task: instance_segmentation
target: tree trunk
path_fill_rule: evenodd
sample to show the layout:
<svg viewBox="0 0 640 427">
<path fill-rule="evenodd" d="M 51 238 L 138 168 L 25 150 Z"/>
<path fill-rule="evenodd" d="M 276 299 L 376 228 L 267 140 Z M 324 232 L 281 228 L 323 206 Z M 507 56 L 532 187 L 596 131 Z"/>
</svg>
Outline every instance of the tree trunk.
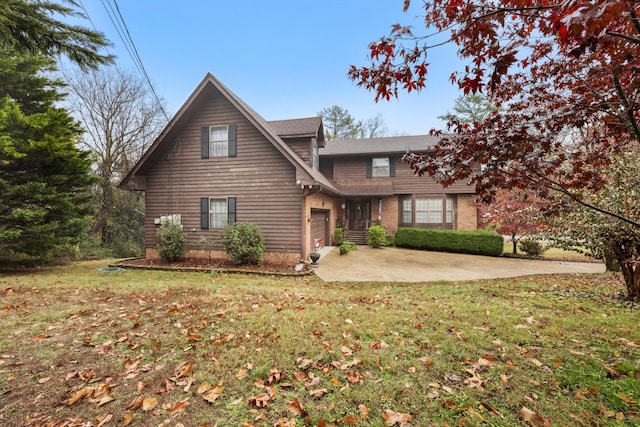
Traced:
<svg viewBox="0 0 640 427">
<path fill-rule="evenodd" d="M 627 299 L 633 301 L 640 301 L 640 244 L 631 236 L 629 235 L 617 242 L 612 248 L 623 276 L 627 290 Z"/>
<path fill-rule="evenodd" d="M 513 248 L 513 252 L 512 252 L 515 256 L 517 253 L 517 247 L 518 241 L 516 238 L 516 232 L 512 233 L 511 237 Z"/>
</svg>

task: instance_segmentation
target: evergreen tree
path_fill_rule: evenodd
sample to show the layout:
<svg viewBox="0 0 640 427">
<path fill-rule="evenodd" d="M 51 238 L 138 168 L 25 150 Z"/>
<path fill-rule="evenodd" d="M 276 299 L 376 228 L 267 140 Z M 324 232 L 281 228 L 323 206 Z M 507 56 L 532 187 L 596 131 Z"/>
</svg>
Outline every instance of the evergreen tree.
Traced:
<svg viewBox="0 0 640 427">
<path fill-rule="evenodd" d="M 91 160 L 88 152 L 78 150 L 75 145 L 82 131 L 66 110 L 54 107 L 53 102 L 61 96 L 56 90 L 58 83 L 38 75 L 38 71 L 49 70 L 53 67 L 53 60 L 41 57 L 15 55 L 0 61 L 0 82 L 6 82 L 15 77 L 23 70 L 22 88 L 18 90 L 14 85 L 3 89 L 0 100 L 0 265 L 5 267 L 41 264 L 52 257 L 55 248 L 78 243 L 85 230 L 89 216 L 92 212 L 88 190 L 94 179 L 91 175 Z"/>
</svg>

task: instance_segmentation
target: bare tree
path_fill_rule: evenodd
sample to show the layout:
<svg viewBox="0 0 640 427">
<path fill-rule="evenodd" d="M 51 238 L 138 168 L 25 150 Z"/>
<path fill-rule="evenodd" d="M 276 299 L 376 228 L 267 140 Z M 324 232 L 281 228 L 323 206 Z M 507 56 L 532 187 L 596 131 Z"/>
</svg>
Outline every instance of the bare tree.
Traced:
<svg viewBox="0 0 640 427">
<path fill-rule="evenodd" d="M 364 122 L 362 131 L 361 132 L 361 138 L 373 138 L 382 137 L 386 135 L 387 129 L 384 118 L 380 113 L 373 117 L 368 119 Z"/>
<path fill-rule="evenodd" d="M 117 200 L 122 201 L 122 195 L 118 194 L 117 183 L 134 165 L 161 130 L 162 126 L 165 122 L 161 105 L 141 79 L 111 68 L 64 76 L 69 89 L 69 107 L 86 130 L 81 139 L 81 144 L 93 153 L 95 160 L 95 172 L 100 179 L 96 192 L 99 208 L 94 224 L 94 231 L 100 236 L 102 243 L 107 245 L 113 242 L 117 231 L 113 220 L 117 214 Z"/>
</svg>

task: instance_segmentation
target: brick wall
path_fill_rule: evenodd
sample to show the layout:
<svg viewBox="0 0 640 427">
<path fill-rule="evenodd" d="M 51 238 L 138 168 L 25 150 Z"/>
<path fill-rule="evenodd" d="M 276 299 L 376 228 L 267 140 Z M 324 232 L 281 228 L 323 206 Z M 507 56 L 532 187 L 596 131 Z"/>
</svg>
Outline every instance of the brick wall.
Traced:
<svg viewBox="0 0 640 427">
<path fill-rule="evenodd" d="M 457 204 L 457 228 L 461 230 L 476 230 L 478 226 L 477 210 L 475 202 L 475 195 L 471 194 L 459 194 Z"/>
</svg>

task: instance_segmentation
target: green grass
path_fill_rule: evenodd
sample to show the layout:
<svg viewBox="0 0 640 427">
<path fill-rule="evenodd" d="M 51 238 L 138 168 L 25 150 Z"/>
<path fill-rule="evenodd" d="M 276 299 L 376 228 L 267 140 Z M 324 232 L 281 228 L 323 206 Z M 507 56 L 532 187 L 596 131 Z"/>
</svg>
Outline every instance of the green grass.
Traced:
<svg viewBox="0 0 640 427">
<path fill-rule="evenodd" d="M 581 262 L 601 262 L 601 261 L 577 252 L 564 250 L 560 248 L 552 247 L 545 250 L 541 257 L 542 259 Z M 513 251 L 512 241 L 505 241 L 503 254 L 511 255 Z M 518 255 L 521 256 L 527 256 L 526 255 L 518 246 Z"/>
<path fill-rule="evenodd" d="M 638 307 L 617 298 L 624 286 L 612 275 L 561 275 L 451 283 L 404 284 L 376 283 L 326 283 L 314 277 L 286 278 L 243 275 L 134 271 L 105 276 L 96 271 L 105 262 L 90 262 L 0 277 L 0 425 L 39 425 L 48 422 L 96 423 L 105 416 L 113 416 L 106 425 L 120 425 L 133 414 L 132 426 L 157 426 L 169 419 L 168 425 L 276 425 L 287 417 L 300 425 L 336 425 L 385 426 L 385 409 L 412 416 L 411 425 L 528 426 L 519 413 L 523 405 L 553 425 L 593 425 L 631 426 L 640 423 L 640 318 Z M 113 401 L 100 405 L 86 397 L 70 405 L 68 400 L 85 387 L 109 386 Z M 224 387 L 214 403 L 206 402 L 198 389 L 203 382 Z M 126 408 L 139 396 L 158 399 L 158 405 L 150 411 Z M 292 412 L 294 398 L 299 400 L 306 413 Z M 269 396 L 264 405 L 255 405 L 260 397 Z"/>
</svg>

